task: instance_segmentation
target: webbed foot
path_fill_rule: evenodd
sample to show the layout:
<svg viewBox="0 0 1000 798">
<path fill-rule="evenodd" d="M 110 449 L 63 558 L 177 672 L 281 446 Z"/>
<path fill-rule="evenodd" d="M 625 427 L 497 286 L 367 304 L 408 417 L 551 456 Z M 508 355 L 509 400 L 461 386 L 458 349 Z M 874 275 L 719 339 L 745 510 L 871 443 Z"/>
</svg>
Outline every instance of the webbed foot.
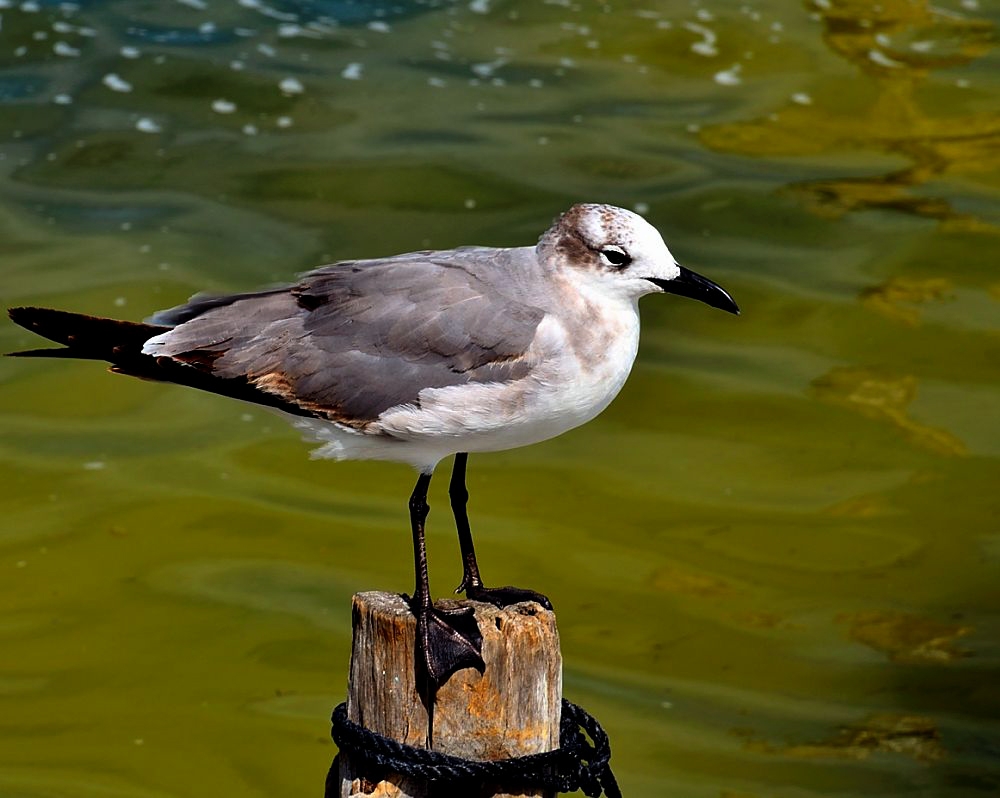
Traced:
<svg viewBox="0 0 1000 798">
<path fill-rule="evenodd" d="M 522 602 L 531 601 L 536 602 L 549 611 L 553 609 L 551 601 L 545 595 L 529 589 L 525 589 L 509 586 L 490 588 L 482 586 L 466 586 L 462 585 L 459 589 L 463 589 L 468 599 L 490 603 L 499 608 L 505 607 Z"/>
<path fill-rule="evenodd" d="M 449 609 L 414 606 L 413 611 L 416 617 L 416 650 L 418 663 L 422 664 L 425 674 L 436 692 L 457 670 L 471 667 L 483 673 L 486 667 L 482 657 L 482 637 L 475 619 L 472 606 Z"/>
</svg>

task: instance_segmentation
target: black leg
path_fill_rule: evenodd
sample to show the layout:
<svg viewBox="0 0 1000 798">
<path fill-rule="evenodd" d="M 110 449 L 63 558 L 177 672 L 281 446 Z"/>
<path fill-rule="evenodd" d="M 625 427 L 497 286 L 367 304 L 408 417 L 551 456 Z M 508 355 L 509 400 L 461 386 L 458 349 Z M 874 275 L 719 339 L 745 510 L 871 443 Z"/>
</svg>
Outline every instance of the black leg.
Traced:
<svg viewBox="0 0 1000 798">
<path fill-rule="evenodd" d="M 553 609 L 550 600 L 545 596 L 535 591 L 513 587 L 488 588 L 483 586 L 476 557 L 467 510 L 468 494 L 466 480 L 467 453 L 456 454 L 449 490 L 449 494 L 458 534 L 463 563 L 463 578 L 455 593 L 464 592 L 469 599 L 491 603 L 498 607 L 504 607 L 524 601 L 535 601 L 547 609 Z"/>
<path fill-rule="evenodd" d="M 467 511 L 467 504 L 469 496 L 466 484 L 467 453 L 457 453 L 455 457 L 449 488 L 449 495 L 457 529 L 463 563 L 463 576 L 462 581 L 455 591 L 457 593 L 466 592 L 470 589 L 474 590 L 482 587 Z"/>
<path fill-rule="evenodd" d="M 427 495 L 432 474 L 421 473 L 409 500 L 409 510 L 414 549 L 415 587 L 412 600 L 415 608 L 427 609 L 431 607 L 425 537 L 425 521 L 430 509 L 427 503 Z"/>
<path fill-rule="evenodd" d="M 416 650 L 418 666 L 422 668 L 431 687 L 434 692 L 456 671 L 466 667 L 473 667 L 482 672 L 485 666 L 481 656 L 482 639 L 471 607 L 449 610 L 433 608 L 430 595 L 425 538 L 425 523 L 429 510 L 427 494 L 432 475 L 421 473 L 409 501 L 409 508 L 414 549 L 415 587 L 411 601 L 411 609 L 416 617 Z"/>
</svg>

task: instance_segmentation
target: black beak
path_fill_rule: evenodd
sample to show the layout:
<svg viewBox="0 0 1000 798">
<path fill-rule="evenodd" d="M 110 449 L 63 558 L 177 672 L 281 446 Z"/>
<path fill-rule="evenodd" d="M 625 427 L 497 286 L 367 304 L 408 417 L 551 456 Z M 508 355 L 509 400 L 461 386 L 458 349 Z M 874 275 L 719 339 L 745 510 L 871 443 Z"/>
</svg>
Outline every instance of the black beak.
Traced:
<svg viewBox="0 0 1000 798">
<path fill-rule="evenodd" d="M 727 291 L 712 281 L 679 265 L 680 273 L 676 278 L 669 280 L 657 278 L 646 278 L 666 292 L 698 300 L 716 308 L 738 315 L 740 314 L 739 308 Z"/>
</svg>

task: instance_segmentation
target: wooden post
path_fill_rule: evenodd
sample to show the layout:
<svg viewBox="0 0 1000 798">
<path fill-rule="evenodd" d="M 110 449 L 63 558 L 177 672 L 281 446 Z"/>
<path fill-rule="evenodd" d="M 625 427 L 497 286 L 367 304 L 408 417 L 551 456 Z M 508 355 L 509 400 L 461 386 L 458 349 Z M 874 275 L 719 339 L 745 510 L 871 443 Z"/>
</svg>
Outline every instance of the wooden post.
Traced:
<svg viewBox="0 0 1000 798">
<path fill-rule="evenodd" d="M 561 655 L 554 613 L 530 601 L 503 609 L 471 601 L 483 639 L 484 675 L 471 668 L 457 672 L 440 688 L 430 716 L 419 694 L 414 663 L 415 619 L 399 594 L 368 592 L 353 596 L 353 644 L 348 695 L 348 718 L 379 734 L 416 747 L 427 748 L 463 758 L 491 761 L 558 749 L 562 683 Z M 348 756 L 340 755 L 340 798 L 433 798 L 426 785 L 396 776 L 374 785 L 355 772 Z M 484 786 L 483 792 L 465 798 L 514 798 L 494 787 Z M 517 798 L 549 798 L 551 792 L 518 793 Z M 439 601 L 437 606 L 456 606 L 456 601 Z"/>
</svg>

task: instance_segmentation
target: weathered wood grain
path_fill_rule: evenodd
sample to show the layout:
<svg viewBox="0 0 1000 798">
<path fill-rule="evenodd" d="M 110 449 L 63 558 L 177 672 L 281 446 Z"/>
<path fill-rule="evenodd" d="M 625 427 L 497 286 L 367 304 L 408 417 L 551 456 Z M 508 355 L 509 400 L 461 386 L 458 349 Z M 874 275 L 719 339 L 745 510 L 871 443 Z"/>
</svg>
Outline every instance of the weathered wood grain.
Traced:
<svg viewBox="0 0 1000 798">
<path fill-rule="evenodd" d="M 354 634 L 348 700 L 348 717 L 366 728 L 410 745 L 475 760 L 494 760 L 547 751 L 558 747 L 562 680 L 559 641 L 554 614 L 531 601 L 503 609 L 471 601 L 483 638 L 484 675 L 470 668 L 458 672 L 439 690 L 430 715 L 419 693 L 414 664 L 415 619 L 400 595 L 368 591 L 354 596 L 353 615 Z M 426 786 L 398 777 L 374 785 L 355 774 L 348 757 L 340 757 L 341 798 L 433 798 Z M 514 798 L 486 784 L 478 795 L 463 798 Z M 517 798 L 542 798 L 547 792 L 518 793 Z M 455 606 L 459 602 L 441 601 L 437 606 Z"/>
</svg>

